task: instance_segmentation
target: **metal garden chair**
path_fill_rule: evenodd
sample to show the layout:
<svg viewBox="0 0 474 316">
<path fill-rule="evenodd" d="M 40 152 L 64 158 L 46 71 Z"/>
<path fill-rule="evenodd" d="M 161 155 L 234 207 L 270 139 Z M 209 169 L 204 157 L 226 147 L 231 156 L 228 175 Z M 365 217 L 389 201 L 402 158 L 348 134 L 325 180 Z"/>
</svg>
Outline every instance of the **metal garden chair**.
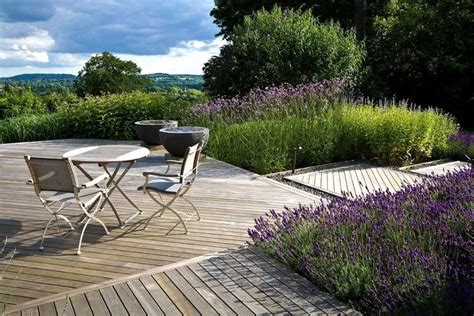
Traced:
<svg viewBox="0 0 474 316">
<path fill-rule="evenodd" d="M 186 234 L 189 233 L 185 223 L 196 214 L 198 222 L 201 218 L 199 213 L 194 205 L 185 195 L 189 190 L 197 177 L 200 157 L 204 142 L 202 141 L 197 144 L 188 148 L 184 156 L 182 161 L 178 162 L 181 166 L 181 170 L 179 174 L 174 175 L 167 173 L 169 169 L 164 173 L 150 172 L 144 172 L 145 182 L 142 188 L 145 194 L 148 194 L 161 208 L 151 215 L 145 223 L 145 230 L 151 221 L 155 216 L 161 217 L 167 209 L 177 216 L 180 222 L 183 226 Z M 191 214 L 178 211 L 172 208 L 172 204 L 180 198 L 187 202 L 192 208 L 195 211 Z M 168 195 L 172 197 L 168 202 L 164 202 L 162 195 Z M 160 199 L 159 201 L 152 193 L 157 193 Z M 150 176 L 156 176 L 154 180 L 150 181 Z M 185 219 L 180 215 L 186 215 Z"/>
<path fill-rule="evenodd" d="M 72 203 L 77 203 L 84 214 L 76 224 L 84 224 L 80 237 L 78 245 L 77 254 L 81 254 L 81 247 L 84 234 L 86 229 L 90 222 L 94 220 L 102 226 L 108 235 L 109 231 L 103 221 L 96 217 L 96 213 L 101 210 L 100 206 L 104 200 L 110 203 L 107 194 L 107 190 L 100 187 L 99 183 L 108 179 L 108 174 L 103 174 L 83 184 L 79 184 L 72 162 L 67 158 L 63 159 L 43 158 L 24 156 L 25 160 L 27 164 L 32 177 L 30 181 L 34 186 L 35 192 L 38 197 L 45 208 L 52 214 L 44 229 L 39 249 L 43 250 L 44 239 L 51 236 L 46 235 L 50 226 L 54 221 L 57 226 L 59 234 L 64 237 L 71 233 L 75 228 L 67 217 L 59 213 L 66 207 Z M 62 234 L 59 223 L 59 219 L 63 220 L 70 226 L 66 233 Z M 57 203 L 61 205 L 56 208 Z"/>
</svg>

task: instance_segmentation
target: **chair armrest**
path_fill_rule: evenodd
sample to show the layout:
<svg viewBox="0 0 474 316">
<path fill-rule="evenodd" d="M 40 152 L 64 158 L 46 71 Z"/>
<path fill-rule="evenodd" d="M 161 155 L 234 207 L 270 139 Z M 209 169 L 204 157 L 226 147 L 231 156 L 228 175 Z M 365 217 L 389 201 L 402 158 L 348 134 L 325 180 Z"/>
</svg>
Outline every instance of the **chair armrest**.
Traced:
<svg viewBox="0 0 474 316">
<path fill-rule="evenodd" d="M 147 177 L 151 175 L 153 176 L 166 177 L 172 177 L 172 178 L 176 177 L 180 177 L 180 175 L 178 174 L 159 173 L 157 172 L 143 172 L 143 176 Z"/>
<path fill-rule="evenodd" d="M 88 188 L 94 186 L 98 184 L 102 181 L 104 181 L 108 179 L 110 177 L 105 173 L 93 179 L 92 180 L 81 185 L 81 188 Z"/>
<path fill-rule="evenodd" d="M 177 160 L 166 160 L 166 163 L 169 164 L 181 164 L 184 162 Z"/>
</svg>

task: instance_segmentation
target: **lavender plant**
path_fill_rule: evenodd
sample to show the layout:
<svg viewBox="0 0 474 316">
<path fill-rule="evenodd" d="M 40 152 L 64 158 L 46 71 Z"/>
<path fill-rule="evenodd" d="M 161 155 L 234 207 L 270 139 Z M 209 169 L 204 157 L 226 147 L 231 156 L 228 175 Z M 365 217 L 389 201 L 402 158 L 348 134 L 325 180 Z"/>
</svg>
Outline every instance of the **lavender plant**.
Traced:
<svg viewBox="0 0 474 316">
<path fill-rule="evenodd" d="M 352 83 L 346 80 L 340 79 L 335 79 L 331 80 L 324 80 L 306 84 L 295 85 L 285 84 L 278 86 L 272 86 L 262 89 L 258 88 L 251 90 L 249 94 L 242 98 L 237 97 L 229 98 L 217 98 L 207 103 L 196 106 L 191 109 L 195 117 L 213 119 L 222 119 L 226 122 L 241 122 L 264 117 L 301 114 L 322 107 L 327 106 L 327 102 L 333 100 L 349 96 L 352 89 Z"/>
<path fill-rule="evenodd" d="M 461 158 L 466 158 L 466 156 L 471 159 L 474 159 L 474 132 L 459 131 L 453 134 L 449 139 L 449 155 Z"/>
<path fill-rule="evenodd" d="M 265 216 L 258 218 L 255 227 L 248 232 L 256 245 L 276 256 L 282 261 L 310 278 L 319 286 L 342 299 L 351 303 L 359 310 L 366 313 L 407 312 L 417 311 L 438 314 L 460 314 L 472 315 L 474 311 L 474 294 L 472 280 L 474 276 L 472 251 L 474 244 L 472 237 L 474 194 L 474 169 L 470 167 L 457 172 L 434 178 L 421 184 L 406 186 L 398 193 L 380 192 L 354 199 L 347 197 L 334 199 L 329 204 L 316 207 L 301 205 L 297 208 L 277 212 L 273 209 Z"/>
</svg>

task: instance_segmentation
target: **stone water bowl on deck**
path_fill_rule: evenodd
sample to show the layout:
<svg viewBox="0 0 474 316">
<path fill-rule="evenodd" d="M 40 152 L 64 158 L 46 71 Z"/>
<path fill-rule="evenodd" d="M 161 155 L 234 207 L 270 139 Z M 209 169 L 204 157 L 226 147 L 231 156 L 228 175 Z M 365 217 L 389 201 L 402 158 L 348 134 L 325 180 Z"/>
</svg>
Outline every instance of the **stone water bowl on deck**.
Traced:
<svg viewBox="0 0 474 316">
<path fill-rule="evenodd" d="M 142 121 L 138 121 L 134 123 L 134 129 L 138 137 L 145 145 L 150 146 L 156 146 L 161 145 L 160 133 L 159 132 L 162 128 L 171 127 L 177 127 L 179 122 L 172 120 L 144 120 Z"/>
<path fill-rule="evenodd" d="M 202 140 L 204 141 L 204 146 L 206 145 L 208 140 L 209 134 L 209 128 L 190 126 L 184 126 L 182 127 L 175 127 L 163 128 L 160 130 L 160 134 L 161 142 L 166 150 L 174 157 L 183 157 L 187 148 L 196 144 Z"/>
</svg>

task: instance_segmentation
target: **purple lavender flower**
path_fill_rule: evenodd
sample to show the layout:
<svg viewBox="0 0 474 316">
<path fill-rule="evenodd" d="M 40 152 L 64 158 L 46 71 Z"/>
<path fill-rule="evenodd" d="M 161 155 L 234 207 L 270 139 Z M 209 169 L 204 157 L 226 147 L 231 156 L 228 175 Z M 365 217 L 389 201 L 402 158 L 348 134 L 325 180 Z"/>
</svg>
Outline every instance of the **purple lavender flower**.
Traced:
<svg viewBox="0 0 474 316">
<path fill-rule="evenodd" d="M 333 199 L 328 205 L 314 206 L 301 205 L 294 209 L 286 209 L 281 212 L 272 211 L 265 216 L 256 219 L 256 226 L 248 232 L 255 244 L 278 256 L 280 260 L 309 277 L 317 284 L 335 295 L 353 303 L 360 311 L 368 313 L 399 312 L 416 310 L 437 313 L 473 314 L 473 258 L 471 252 L 474 246 L 472 238 L 472 225 L 474 218 L 474 170 L 472 166 L 460 171 L 437 177 L 416 185 L 408 185 L 398 192 L 378 192 L 364 197 L 354 198 L 346 197 Z"/>
<path fill-rule="evenodd" d="M 275 114 L 291 109 L 292 104 L 303 102 L 308 107 L 312 106 L 315 100 L 329 100 L 344 96 L 349 93 L 351 87 L 351 83 L 342 79 L 335 79 L 331 80 L 326 80 L 293 86 L 289 84 L 285 84 L 278 86 L 272 86 L 261 89 L 259 88 L 251 90 L 245 97 L 241 98 L 236 97 L 230 98 L 218 98 L 207 103 L 195 106 L 191 111 L 196 117 L 214 116 L 218 115 L 227 118 L 231 118 L 240 117 L 245 118 L 250 116 L 257 117 L 262 114 L 270 113 Z"/>
</svg>

